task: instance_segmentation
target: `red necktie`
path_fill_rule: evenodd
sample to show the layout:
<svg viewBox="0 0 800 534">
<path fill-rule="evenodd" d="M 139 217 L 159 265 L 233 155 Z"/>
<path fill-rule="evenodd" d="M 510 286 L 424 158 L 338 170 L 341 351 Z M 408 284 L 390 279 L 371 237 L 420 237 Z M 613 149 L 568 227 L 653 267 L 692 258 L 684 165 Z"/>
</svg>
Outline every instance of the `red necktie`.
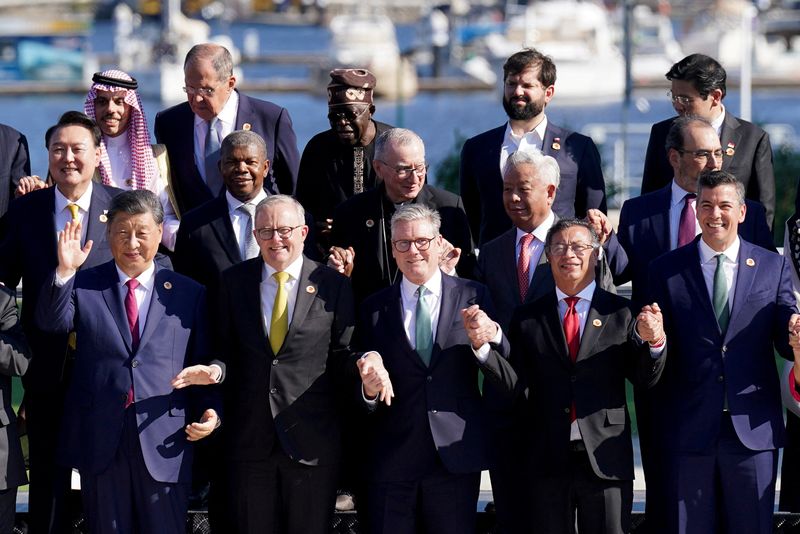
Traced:
<svg viewBox="0 0 800 534">
<path fill-rule="evenodd" d="M 576 309 L 576 305 L 580 297 L 567 297 L 564 299 L 568 307 L 563 320 L 563 327 L 571 361 L 574 363 L 576 360 L 580 344 L 580 320 Z M 576 417 L 575 405 L 573 401 L 571 406 L 570 417 L 570 422 L 575 421 Z"/>
<path fill-rule="evenodd" d="M 520 240 L 520 250 L 517 267 L 518 282 L 521 302 L 524 302 L 529 288 L 530 278 L 529 274 L 530 270 L 530 262 L 531 256 L 530 249 L 530 245 L 534 238 L 533 234 L 524 234 Z"/>
<path fill-rule="evenodd" d="M 684 198 L 685 201 L 684 206 L 681 212 L 678 233 L 678 239 L 677 246 L 680 247 L 689 243 L 696 237 L 696 232 L 695 211 L 690 202 L 695 199 L 696 195 L 688 192 Z"/>
<path fill-rule="evenodd" d="M 139 282 L 135 279 L 131 279 L 126 282 L 128 289 L 125 300 L 125 309 L 132 339 L 132 348 L 134 352 L 137 350 L 140 340 L 139 329 L 139 317 L 138 308 L 135 296 L 135 289 L 139 286 Z M 133 385 L 131 385 L 124 407 L 126 408 L 132 404 L 134 399 Z"/>
</svg>

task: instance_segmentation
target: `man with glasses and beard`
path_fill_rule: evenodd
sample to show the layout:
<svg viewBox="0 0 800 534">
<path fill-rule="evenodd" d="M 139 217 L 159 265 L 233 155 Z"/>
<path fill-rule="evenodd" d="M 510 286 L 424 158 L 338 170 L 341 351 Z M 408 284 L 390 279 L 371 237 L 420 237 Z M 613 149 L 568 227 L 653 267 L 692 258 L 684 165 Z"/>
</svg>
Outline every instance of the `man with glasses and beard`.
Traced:
<svg viewBox="0 0 800 534">
<path fill-rule="evenodd" d="M 460 191 L 473 234 L 477 237 L 479 246 L 508 230 L 512 225 L 504 209 L 502 199 L 503 182 L 501 172 L 509 156 L 515 151 L 532 145 L 556 159 L 560 169 L 561 183 L 552 210 L 561 217 L 584 217 L 591 207 L 606 211 L 605 185 L 598 150 L 591 138 L 551 124 L 543 111 L 555 94 L 556 67 L 550 58 L 533 49 L 525 49 L 511 56 L 504 65 L 504 87 L 503 106 L 508 116 L 508 123 L 468 139 L 461 152 L 460 178 Z"/>
</svg>

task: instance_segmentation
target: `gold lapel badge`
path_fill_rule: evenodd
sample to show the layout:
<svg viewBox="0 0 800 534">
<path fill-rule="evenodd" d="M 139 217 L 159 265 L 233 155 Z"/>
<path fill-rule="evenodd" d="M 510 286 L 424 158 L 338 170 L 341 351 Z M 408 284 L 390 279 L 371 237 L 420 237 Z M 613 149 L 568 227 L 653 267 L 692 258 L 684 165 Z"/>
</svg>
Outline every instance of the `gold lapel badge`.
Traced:
<svg viewBox="0 0 800 534">
<path fill-rule="evenodd" d="M 108 210 L 104 210 L 102 214 L 99 215 L 99 221 L 102 223 L 107 223 L 108 219 L 107 214 Z"/>
<path fill-rule="evenodd" d="M 602 326 L 602 321 L 599 319 L 594 319 L 592 323 L 594 327 L 598 327 Z"/>
<path fill-rule="evenodd" d="M 555 137 L 554 140 L 554 141 L 551 146 L 553 150 L 560 150 L 561 146 L 559 137 Z"/>
<path fill-rule="evenodd" d="M 747 266 L 752 267 L 756 266 L 755 265 L 755 260 L 751 258 L 747 258 L 745 262 Z"/>
<path fill-rule="evenodd" d="M 306 292 L 310 294 L 314 294 L 316 292 L 316 288 L 312 285 L 310 285 L 306 287 Z"/>
<path fill-rule="evenodd" d="M 733 156 L 735 153 L 735 144 L 731 142 L 729 142 L 726 149 L 726 155 L 729 156 Z"/>
<path fill-rule="evenodd" d="M 367 219 L 365 223 L 366 227 L 368 228 L 372 228 L 374 225 L 375 224 L 373 220 L 371 219 Z"/>
<path fill-rule="evenodd" d="M 242 130 L 246 131 L 250 131 L 252 127 L 250 123 L 244 123 L 242 126 Z"/>
<path fill-rule="evenodd" d="M 168 290 L 169 290 L 173 287 L 172 286 L 171 282 L 167 281 L 165 283 L 164 281 L 163 287 Z"/>
</svg>

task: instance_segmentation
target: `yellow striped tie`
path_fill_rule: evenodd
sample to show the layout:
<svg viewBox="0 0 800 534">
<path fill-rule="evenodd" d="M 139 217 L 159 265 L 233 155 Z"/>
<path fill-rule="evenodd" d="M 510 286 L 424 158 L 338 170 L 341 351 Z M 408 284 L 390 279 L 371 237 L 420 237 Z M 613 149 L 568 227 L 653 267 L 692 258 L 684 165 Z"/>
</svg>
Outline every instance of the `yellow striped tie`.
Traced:
<svg viewBox="0 0 800 534">
<path fill-rule="evenodd" d="M 277 282 L 278 286 L 272 311 L 270 329 L 270 345 L 274 355 L 278 353 L 285 339 L 288 329 L 288 292 L 285 285 L 289 278 L 289 273 L 283 272 L 277 272 L 272 275 Z"/>
<path fill-rule="evenodd" d="M 74 222 L 78 222 L 79 207 L 77 204 L 71 203 L 67 205 L 67 207 L 71 214 L 72 220 Z"/>
</svg>

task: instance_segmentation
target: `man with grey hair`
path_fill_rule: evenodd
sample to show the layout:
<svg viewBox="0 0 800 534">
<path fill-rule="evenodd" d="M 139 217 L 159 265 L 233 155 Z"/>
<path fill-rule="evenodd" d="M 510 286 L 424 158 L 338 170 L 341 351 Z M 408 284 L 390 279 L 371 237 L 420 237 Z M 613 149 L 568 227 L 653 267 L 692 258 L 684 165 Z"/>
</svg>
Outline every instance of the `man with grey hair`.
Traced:
<svg viewBox="0 0 800 534">
<path fill-rule="evenodd" d="M 223 184 L 218 164 L 221 141 L 234 130 L 251 130 L 262 136 L 272 159 L 265 185 L 266 189 L 274 193 L 293 194 L 299 162 L 296 136 L 287 110 L 270 102 L 259 100 L 240 93 L 235 89 L 236 83 L 230 51 L 219 45 L 207 43 L 195 45 L 187 54 L 184 65 L 185 90 L 188 101 L 158 113 L 155 119 L 155 135 L 158 142 L 166 145 L 170 158 L 171 175 L 179 210 L 183 214 L 220 194 Z"/>
<path fill-rule="evenodd" d="M 422 531 L 449 534 L 474 532 L 481 470 L 488 466 L 488 414 L 479 387 L 479 369 L 485 378 L 483 392 L 495 388 L 510 394 L 516 377 L 505 357 L 509 348 L 499 325 L 490 318 L 494 308 L 485 285 L 443 273 L 439 264 L 445 245 L 439 230 L 440 215 L 431 207 L 415 204 L 398 207 L 391 219 L 391 252 L 401 274 L 399 282 L 369 297 L 361 306 L 356 331 L 357 349 L 366 352 L 358 361 L 362 382 L 362 393 L 371 413 L 365 444 L 361 445 L 368 479 L 368 530 L 373 534 Z"/>
<path fill-rule="evenodd" d="M 426 184 L 427 165 L 423 140 L 409 129 L 393 128 L 380 135 L 376 142 L 374 166 L 380 183 L 373 189 L 354 196 L 338 206 L 334 213 L 334 220 L 331 238 L 332 247 L 329 265 L 351 276 L 356 299 L 359 303 L 375 291 L 393 284 L 399 277 L 397 265 L 391 252 L 389 226 L 392 215 L 400 205 L 422 205 L 438 210 L 442 221 L 441 233 L 445 241 L 440 262 L 443 269 L 449 273 L 455 269 L 461 277 L 473 277 L 475 260 L 471 235 L 461 199 L 457 195 L 436 187 Z"/>
</svg>

